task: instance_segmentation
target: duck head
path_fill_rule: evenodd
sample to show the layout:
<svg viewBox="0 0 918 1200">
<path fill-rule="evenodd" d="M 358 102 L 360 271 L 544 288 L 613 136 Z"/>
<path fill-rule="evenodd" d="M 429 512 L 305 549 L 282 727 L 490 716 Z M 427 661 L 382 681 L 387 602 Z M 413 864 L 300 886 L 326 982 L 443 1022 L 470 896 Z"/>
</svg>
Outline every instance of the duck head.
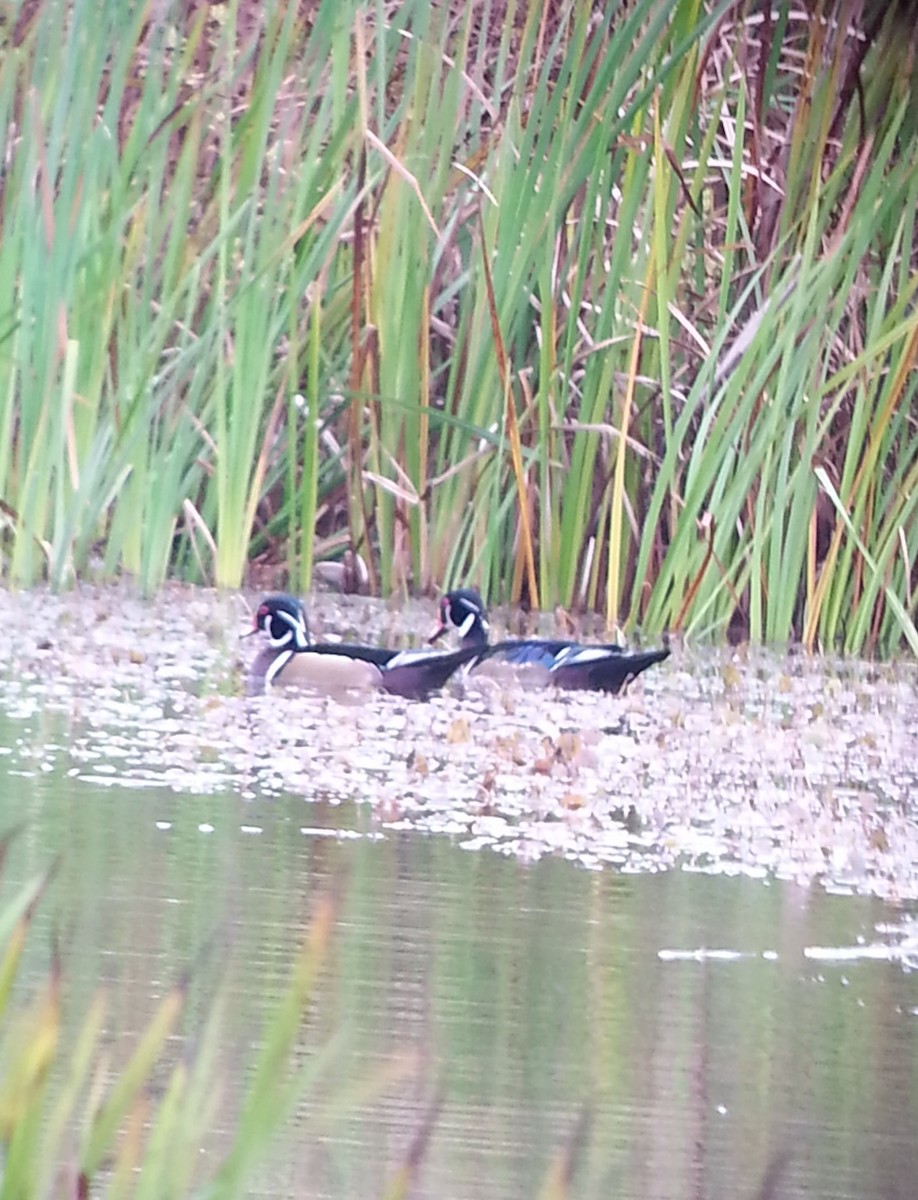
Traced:
<svg viewBox="0 0 918 1200">
<path fill-rule="evenodd" d="M 437 640 L 451 627 L 457 630 L 463 646 L 485 645 L 488 641 L 489 627 L 484 603 L 479 592 L 472 588 L 459 588 L 446 593 L 440 600 L 439 609 L 440 624 L 428 641 L 432 643 Z"/>
<path fill-rule="evenodd" d="M 262 631 L 267 635 L 269 644 L 274 649 L 302 650 L 308 647 L 311 643 L 305 612 L 299 600 L 289 594 L 276 594 L 267 597 L 260 603 L 255 613 L 253 623 L 253 632 Z"/>
</svg>

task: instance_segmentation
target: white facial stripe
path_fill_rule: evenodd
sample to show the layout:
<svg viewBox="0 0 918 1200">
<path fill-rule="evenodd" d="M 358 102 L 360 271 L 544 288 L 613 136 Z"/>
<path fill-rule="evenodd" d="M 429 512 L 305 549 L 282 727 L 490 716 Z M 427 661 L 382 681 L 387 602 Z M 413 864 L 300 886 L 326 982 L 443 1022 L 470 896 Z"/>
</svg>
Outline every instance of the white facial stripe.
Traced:
<svg viewBox="0 0 918 1200">
<path fill-rule="evenodd" d="M 269 645 L 274 648 L 279 649 L 289 645 L 294 636 L 294 630 L 288 630 L 279 638 L 273 637 L 269 635 Z"/>
<path fill-rule="evenodd" d="M 271 685 L 277 676 L 293 655 L 294 651 L 289 649 L 278 654 L 270 665 L 265 674 L 265 682 L 266 686 Z M 290 635 L 284 635 L 289 639 Z"/>
<path fill-rule="evenodd" d="M 289 643 L 291 636 L 294 638 L 297 648 L 302 649 L 309 645 L 308 631 L 303 620 L 298 616 L 283 609 L 278 608 L 275 615 L 287 623 L 291 631 L 281 639 L 273 639 L 271 644 L 279 647 Z"/>
<path fill-rule="evenodd" d="M 459 633 L 461 637 L 467 636 L 479 618 L 479 612 L 473 609 L 465 619 L 458 627 Z"/>
</svg>

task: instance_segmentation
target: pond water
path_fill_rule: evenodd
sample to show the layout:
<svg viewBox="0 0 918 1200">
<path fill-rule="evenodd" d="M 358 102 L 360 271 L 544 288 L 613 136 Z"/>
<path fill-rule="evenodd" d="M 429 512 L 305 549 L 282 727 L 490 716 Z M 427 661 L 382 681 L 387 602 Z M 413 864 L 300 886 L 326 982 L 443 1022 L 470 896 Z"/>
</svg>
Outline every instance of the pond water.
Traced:
<svg viewBox="0 0 918 1200">
<path fill-rule="evenodd" d="M 831 671 L 821 705 L 849 686 L 867 757 L 848 744 L 830 804 L 846 850 L 833 871 L 830 845 L 819 876 L 804 869 L 813 849 L 797 818 L 790 828 L 807 849 L 792 855 L 787 840 L 763 838 L 752 805 L 748 831 L 730 804 L 753 786 L 718 744 L 718 776 L 694 773 L 703 751 L 683 762 L 682 786 L 704 818 L 697 824 L 672 822 L 672 798 L 680 790 L 671 752 L 685 726 L 752 727 L 752 741 L 794 734 L 795 674 L 778 663 L 773 701 L 739 687 L 729 723 L 710 695 L 685 698 L 687 670 L 678 666 L 621 703 L 565 710 L 556 727 L 500 696 L 509 742 L 491 747 L 511 776 L 558 784 L 559 811 L 543 786 L 531 816 L 500 770 L 461 807 L 445 805 L 434 734 L 482 770 L 481 703 L 450 697 L 431 705 L 292 708 L 266 697 L 253 705 L 234 694 L 237 615 L 227 600 L 205 601 L 223 621 L 197 643 L 158 653 L 162 630 L 145 607 L 95 598 L 69 614 L 71 655 L 63 671 L 51 670 L 39 629 L 26 649 L 8 633 L 11 669 L 0 691 L 0 828 L 21 827 L 3 873 L 6 888 L 57 861 L 57 871 L 29 947 L 25 983 L 45 970 L 52 934 L 64 941 L 68 1012 L 78 1014 L 103 980 L 111 990 L 110 1042 L 125 1054 L 165 987 L 194 963 L 194 1007 L 202 1013 L 219 978 L 231 989 L 224 1030 L 227 1126 L 261 1025 L 284 984 L 317 896 L 332 887 L 344 897 L 331 957 L 305 1036 L 309 1054 L 340 1036 L 331 1064 L 281 1134 L 253 1197 L 373 1196 L 406 1152 L 435 1095 L 442 1097 L 416 1195 L 433 1198 L 537 1196 L 552 1166 L 569 1150 L 575 1168 L 570 1195 L 588 1197 L 911 1196 L 918 1173 L 918 962 L 911 843 L 884 850 L 879 833 L 914 829 L 914 728 L 889 716 L 914 691 L 911 676 L 883 676 L 869 685 Z M 823 762 L 787 763 L 754 784 L 762 802 L 785 782 L 799 807 L 823 787 L 836 748 L 827 742 Z M 591 809 L 591 789 L 613 753 L 617 802 L 606 815 Z M 329 725 L 360 744 L 362 776 L 341 767 Z M 549 766 L 530 756 L 526 723 L 539 727 L 532 755 L 554 736 Z M 852 867 L 851 795 L 866 833 Z M 575 717 L 589 757 L 562 741 Z M 123 609 L 132 615 L 105 632 L 107 616 Z M 711 658 L 706 675 L 723 677 L 724 660 Z"/>
</svg>

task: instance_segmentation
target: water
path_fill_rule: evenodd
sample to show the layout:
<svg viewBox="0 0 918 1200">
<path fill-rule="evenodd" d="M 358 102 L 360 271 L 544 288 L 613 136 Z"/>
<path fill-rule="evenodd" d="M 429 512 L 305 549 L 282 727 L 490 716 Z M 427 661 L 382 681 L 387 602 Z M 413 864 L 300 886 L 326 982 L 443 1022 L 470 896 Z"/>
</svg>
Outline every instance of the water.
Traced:
<svg viewBox="0 0 918 1200">
<path fill-rule="evenodd" d="M 152 609 L 121 593 L 83 591 L 75 599 L 41 596 L 42 624 L 32 622 L 37 598 L 0 595 L 0 829 L 19 828 L 3 873 L 3 891 L 56 864 L 22 967 L 21 998 L 45 975 L 51 944 L 63 947 L 67 1047 L 100 984 L 110 992 L 105 1044 L 117 1069 L 170 984 L 190 970 L 190 1013 L 182 1038 L 193 1040 L 221 982 L 229 990 L 219 1059 L 226 1090 L 201 1161 L 215 1163 L 232 1130 L 264 1020 L 282 991 L 318 896 L 333 888 L 344 897 L 331 954 L 297 1056 L 319 1070 L 248 1194 L 274 1200 L 378 1195 L 437 1104 L 416 1195 L 430 1200 L 537 1196 L 551 1170 L 570 1156 L 573 1197 L 851 1197 L 912 1195 L 918 1172 L 918 986 L 918 823 L 914 820 L 918 742 L 914 671 L 683 650 L 625 699 L 497 693 L 406 705 L 385 697 L 342 708 L 324 700 L 242 699 L 238 599 L 167 591 Z M 393 615 L 378 609 L 374 628 L 355 627 L 350 636 L 390 638 Z"/>
<path fill-rule="evenodd" d="M 305 1099 L 253 1195 L 315 1197 L 379 1194 L 383 1178 L 403 1157 L 433 1095 L 442 1088 L 442 1108 L 427 1152 L 419 1194 L 426 1197 L 535 1196 L 554 1159 L 585 1123 L 572 1195 L 637 1197 L 754 1195 L 771 1163 L 784 1162 L 779 1196 L 855 1197 L 899 1194 L 918 1169 L 914 1134 L 918 1119 L 918 992 L 913 977 L 897 962 L 807 957 L 808 951 L 890 945 L 898 939 L 877 925 L 902 926 L 903 910 L 876 900 L 828 895 L 818 889 L 682 871 L 633 875 L 586 870 L 553 858 L 532 864 L 460 849 L 447 837 L 381 830 L 360 806 L 309 804 L 297 797 L 188 796 L 166 790 L 95 786 L 53 772 L 5 778 L 0 821 L 24 823 L 6 874 L 23 879 L 59 854 L 59 869 L 31 947 L 28 969 L 38 974 L 48 951 L 41 929 L 65 929 L 69 1006 L 76 1013 L 102 980 L 112 993 L 111 1037 L 124 1053 L 166 986 L 192 961 L 201 1007 L 227 961 L 233 1000 L 227 1015 L 224 1068 L 238 1088 L 253 1040 L 282 983 L 318 892 L 344 882 L 346 895 L 332 956 L 308 1033 L 311 1047 L 343 1028 L 345 1042 L 324 1082 Z"/>
</svg>

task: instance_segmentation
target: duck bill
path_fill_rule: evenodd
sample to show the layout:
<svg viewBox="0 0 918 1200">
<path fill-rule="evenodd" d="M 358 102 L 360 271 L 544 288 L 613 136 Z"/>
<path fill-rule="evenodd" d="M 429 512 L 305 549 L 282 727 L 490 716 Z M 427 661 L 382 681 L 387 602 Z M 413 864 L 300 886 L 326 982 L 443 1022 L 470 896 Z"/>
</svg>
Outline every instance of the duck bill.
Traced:
<svg viewBox="0 0 918 1200">
<path fill-rule="evenodd" d="M 439 640 L 447 631 L 448 627 L 445 623 L 441 622 L 427 640 L 428 645 L 433 644 Z"/>
</svg>

